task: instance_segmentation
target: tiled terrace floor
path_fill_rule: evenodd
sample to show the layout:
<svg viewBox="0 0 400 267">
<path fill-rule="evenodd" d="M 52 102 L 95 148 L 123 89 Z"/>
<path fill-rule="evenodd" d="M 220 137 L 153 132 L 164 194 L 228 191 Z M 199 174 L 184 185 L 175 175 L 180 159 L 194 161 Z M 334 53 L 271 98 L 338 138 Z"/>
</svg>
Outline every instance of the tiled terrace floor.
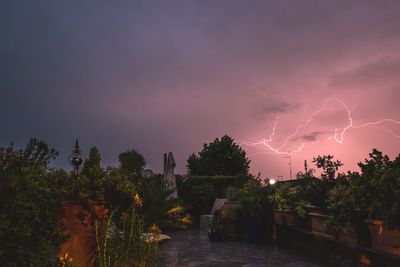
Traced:
<svg viewBox="0 0 400 267">
<path fill-rule="evenodd" d="M 234 266 L 257 267 L 266 266 L 277 267 L 281 266 L 288 267 L 315 267 L 319 266 L 324 267 L 329 265 L 320 263 L 301 254 L 294 250 L 289 249 L 273 245 L 258 245 L 240 242 L 209 242 L 206 231 L 196 230 L 187 230 L 185 231 L 178 231 L 171 234 L 172 240 L 166 242 L 160 245 L 158 266 L 177 266 L 181 267 L 192 266 L 206 266 L 215 267 Z"/>
</svg>

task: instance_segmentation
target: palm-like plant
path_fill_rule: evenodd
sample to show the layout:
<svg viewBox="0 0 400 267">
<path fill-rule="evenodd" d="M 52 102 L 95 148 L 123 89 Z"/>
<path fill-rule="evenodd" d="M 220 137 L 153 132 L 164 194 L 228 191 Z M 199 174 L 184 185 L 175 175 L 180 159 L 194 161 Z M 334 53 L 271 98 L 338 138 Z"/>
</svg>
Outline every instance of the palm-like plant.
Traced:
<svg viewBox="0 0 400 267">
<path fill-rule="evenodd" d="M 151 180 L 144 184 L 142 188 L 143 200 L 143 206 L 142 213 L 144 217 L 144 222 L 147 227 L 154 223 L 162 229 L 169 228 L 185 228 L 191 223 L 191 219 L 181 204 L 179 199 L 173 198 L 172 197 L 173 190 L 167 190 L 162 177 L 153 177 Z"/>
</svg>

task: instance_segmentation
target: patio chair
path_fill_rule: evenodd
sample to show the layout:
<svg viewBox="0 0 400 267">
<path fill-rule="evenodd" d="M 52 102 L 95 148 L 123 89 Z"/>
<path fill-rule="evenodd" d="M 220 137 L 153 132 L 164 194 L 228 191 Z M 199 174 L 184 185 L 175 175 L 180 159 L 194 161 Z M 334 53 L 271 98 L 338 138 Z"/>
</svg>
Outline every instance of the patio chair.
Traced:
<svg viewBox="0 0 400 267">
<path fill-rule="evenodd" d="M 223 198 L 216 198 L 213 204 L 212 211 L 211 209 L 211 214 L 204 214 L 200 216 L 200 229 L 204 230 L 208 230 L 209 224 L 211 221 L 213 217 L 213 215 L 216 210 L 220 210 L 221 208 L 224 204 L 227 199 Z"/>
</svg>

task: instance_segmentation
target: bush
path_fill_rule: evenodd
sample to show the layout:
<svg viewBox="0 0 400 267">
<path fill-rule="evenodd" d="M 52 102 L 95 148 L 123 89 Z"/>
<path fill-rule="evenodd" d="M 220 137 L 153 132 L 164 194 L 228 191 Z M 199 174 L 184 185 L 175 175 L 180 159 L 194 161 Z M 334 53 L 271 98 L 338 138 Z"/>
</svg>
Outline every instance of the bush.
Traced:
<svg viewBox="0 0 400 267">
<path fill-rule="evenodd" d="M 228 200 L 229 201 L 237 201 L 239 199 L 240 195 L 240 193 L 241 193 L 239 188 L 231 186 L 229 186 L 226 191 L 226 197 Z"/>
<path fill-rule="evenodd" d="M 400 155 L 392 162 L 388 156 L 384 155 L 379 151 L 374 149 L 369 158 L 363 163 L 359 163 L 362 172 L 361 175 L 357 173 L 349 174 L 347 184 L 337 185 L 330 193 L 328 210 L 332 217 L 330 224 L 335 225 L 342 225 L 346 223 L 353 223 L 355 219 L 359 218 L 363 219 L 382 220 L 388 229 L 400 224 Z"/>
<path fill-rule="evenodd" d="M 271 188 L 270 185 L 263 187 L 259 179 L 250 179 L 245 183 L 243 187 L 240 191 L 240 195 L 239 199 L 242 206 L 242 210 L 245 216 L 257 216 L 262 215 L 266 213 L 269 206 L 270 206 L 268 200 L 268 196 L 271 192 Z"/>
<path fill-rule="evenodd" d="M 302 198 L 305 202 L 317 207 L 324 213 L 327 209 L 327 205 L 328 194 L 331 189 L 342 180 L 336 180 L 320 179 L 313 177 L 309 177 L 305 178 L 301 178 L 296 180 L 290 184 L 297 187 Z"/>
<path fill-rule="evenodd" d="M 163 230 L 170 228 L 186 228 L 191 222 L 190 216 L 186 212 L 181 203 L 181 199 L 172 198 L 173 190 L 167 190 L 163 176 L 159 175 L 160 176 L 155 176 L 144 182 L 141 189 L 143 197 L 143 205 L 142 214 L 144 218 L 145 227 L 155 224 Z"/>
<path fill-rule="evenodd" d="M 56 173 L 48 168 L 49 161 L 55 157 L 56 152 L 50 149 L 44 142 L 32 139 L 24 150 L 15 150 L 12 146 L 0 149 L 0 180 L 1 184 L 0 191 L 0 261 L 3 266 L 48 266 L 55 262 L 58 249 L 63 240 L 60 231 L 59 214 L 62 208 L 62 195 L 58 189 Z"/>
<path fill-rule="evenodd" d="M 276 192 L 269 198 L 272 203 L 277 210 L 286 212 L 288 211 L 292 211 L 296 212 L 300 216 L 304 217 L 306 212 L 305 211 L 306 202 L 304 201 L 302 195 L 300 186 L 295 186 L 288 184 L 284 184 L 277 188 Z"/>
</svg>

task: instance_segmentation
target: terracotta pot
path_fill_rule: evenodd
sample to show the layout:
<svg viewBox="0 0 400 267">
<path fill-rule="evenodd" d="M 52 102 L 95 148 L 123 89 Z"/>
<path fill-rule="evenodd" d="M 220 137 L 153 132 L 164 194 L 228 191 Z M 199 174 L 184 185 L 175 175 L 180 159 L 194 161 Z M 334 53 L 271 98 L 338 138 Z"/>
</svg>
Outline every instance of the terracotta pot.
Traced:
<svg viewBox="0 0 400 267">
<path fill-rule="evenodd" d="M 274 210 L 274 215 L 275 223 L 289 226 L 295 226 L 299 224 L 299 216 L 293 211 L 284 211 Z"/>
<path fill-rule="evenodd" d="M 222 226 L 224 230 L 226 240 L 238 240 L 240 236 L 240 215 L 241 205 L 239 201 L 226 201 L 223 205 L 220 210 L 220 214 L 222 222 Z"/>
<path fill-rule="evenodd" d="M 311 220 L 311 224 L 312 232 L 325 235 L 334 238 L 336 238 L 336 232 L 327 228 L 326 223 L 327 222 L 329 217 L 326 215 L 321 213 L 315 212 L 311 212 L 307 215 L 309 216 Z"/>
<path fill-rule="evenodd" d="M 373 220 L 367 220 L 366 222 L 368 226 L 370 233 L 372 245 L 372 248 L 378 250 L 400 256 L 400 226 L 397 226 L 393 229 L 385 229 L 383 221 Z"/>
<path fill-rule="evenodd" d="M 72 258 L 73 265 L 81 266 L 93 266 L 90 262 L 90 255 L 91 247 L 93 243 L 94 239 L 92 228 L 88 225 L 83 224 L 81 216 L 85 211 L 83 202 L 71 201 L 66 203 L 62 212 L 61 220 L 65 228 L 63 234 L 69 237 L 68 241 L 62 245 L 59 252 L 59 256 L 63 256 L 68 252 L 68 258 Z"/>
</svg>

